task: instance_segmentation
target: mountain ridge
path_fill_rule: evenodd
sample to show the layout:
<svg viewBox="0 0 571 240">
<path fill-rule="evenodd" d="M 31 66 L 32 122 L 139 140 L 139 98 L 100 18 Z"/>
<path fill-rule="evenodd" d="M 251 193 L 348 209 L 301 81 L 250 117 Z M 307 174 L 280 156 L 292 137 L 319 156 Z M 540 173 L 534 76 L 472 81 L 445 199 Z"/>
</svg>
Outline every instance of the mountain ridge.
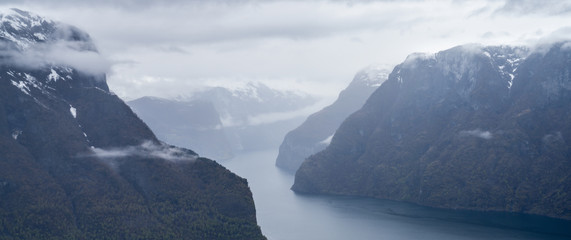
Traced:
<svg viewBox="0 0 571 240">
<path fill-rule="evenodd" d="M 518 48 L 460 46 L 431 55 L 412 55 L 395 67 L 388 80 L 375 91 L 361 109 L 348 117 L 337 131 L 327 149 L 307 159 L 296 173 L 293 191 L 365 196 L 403 201 L 443 208 L 517 212 L 571 219 L 569 191 L 571 148 L 567 140 L 571 137 L 569 102 L 570 80 L 568 76 L 571 53 L 564 43 L 555 43 L 545 53 Z"/>
<path fill-rule="evenodd" d="M 29 45 L 19 49 L 13 39 L 5 34 L 0 36 L 2 60 L 0 67 L 0 170 L 0 239 L 202 239 L 265 239 L 256 223 L 254 203 L 246 180 L 237 176 L 213 161 L 199 157 L 194 151 L 174 147 L 160 142 L 153 133 L 120 98 L 110 92 L 103 72 L 96 73 L 86 72 L 46 57 L 44 49 L 53 47 L 53 43 L 69 51 L 94 53 L 95 48 L 90 48 L 92 41 L 81 34 L 50 35 L 49 41 L 28 41 Z M 75 32 L 64 24 L 45 20 L 47 30 L 60 28 L 64 32 Z M 38 61 L 29 65 L 14 56 L 36 56 Z M 41 31 L 30 24 L 21 24 L 21 32 Z M 10 10 L 20 18 L 36 16 L 20 10 Z M 7 15 L 2 15 L 2 26 L 13 25 L 4 21 Z"/>
<path fill-rule="evenodd" d="M 334 133 L 343 120 L 353 112 L 360 108 L 368 97 L 388 76 L 388 71 L 382 67 L 376 66 L 370 66 L 358 72 L 354 77 L 350 84 L 341 92 L 335 102 L 319 111 L 310 115 L 301 125 L 286 134 L 282 143 L 279 148 L 279 152 L 276 161 L 276 166 L 288 171 L 295 172 L 304 160 L 311 155 L 324 149 L 329 144 Z"/>
</svg>

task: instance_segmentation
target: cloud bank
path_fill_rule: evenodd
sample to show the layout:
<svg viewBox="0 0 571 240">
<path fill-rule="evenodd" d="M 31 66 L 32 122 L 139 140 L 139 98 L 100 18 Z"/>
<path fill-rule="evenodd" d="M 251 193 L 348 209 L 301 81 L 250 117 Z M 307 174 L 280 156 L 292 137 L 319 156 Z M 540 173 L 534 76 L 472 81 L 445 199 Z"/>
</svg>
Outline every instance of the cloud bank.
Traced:
<svg viewBox="0 0 571 240">
<path fill-rule="evenodd" d="M 18 50 L 6 50 L 0 51 L 0 55 L 4 56 L 2 64 L 9 65 L 13 64 L 22 67 L 35 69 L 44 67 L 48 65 L 59 65 L 68 66 L 85 73 L 94 74 L 108 73 L 112 66 L 111 62 L 106 59 L 97 52 L 89 51 L 80 51 L 76 50 L 78 44 L 73 42 L 57 41 L 57 42 L 38 44 L 22 51 Z"/>
<path fill-rule="evenodd" d="M 435 52 L 455 46 L 475 42 L 485 45 L 508 44 L 531 44 L 559 29 L 570 26 L 569 1 L 550 0 L 546 2 L 525 0 L 519 1 L 506 0 L 502 1 L 479 0 L 469 1 L 444 0 L 378 1 L 328 1 L 324 0 L 306 1 L 287 0 L 265 1 L 254 0 L 234 1 L 227 0 L 199 1 L 104 0 L 100 1 L 74 0 L 10 0 L 1 2 L 0 6 L 15 6 L 34 11 L 78 26 L 91 34 L 103 55 L 113 62 L 129 63 L 113 65 L 107 79 L 112 90 L 124 99 L 132 99 L 147 95 L 170 98 L 190 92 L 204 83 L 216 81 L 226 85 L 238 81 L 263 81 L 267 85 L 286 85 L 293 82 L 306 89 L 323 95 L 334 96 L 350 82 L 356 71 L 372 64 L 397 65 L 413 52 Z"/>
</svg>

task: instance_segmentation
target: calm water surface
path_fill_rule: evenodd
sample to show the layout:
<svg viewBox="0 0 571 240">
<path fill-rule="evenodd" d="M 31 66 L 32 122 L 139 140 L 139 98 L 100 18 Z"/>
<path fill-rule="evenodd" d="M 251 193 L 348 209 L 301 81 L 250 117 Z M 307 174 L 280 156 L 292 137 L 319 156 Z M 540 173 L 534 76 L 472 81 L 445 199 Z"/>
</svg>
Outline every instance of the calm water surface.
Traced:
<svg viewBox="0 0 571 240">
<path fill-rule="evenodd" d="M 297 194 L 290 190 L 294 176 L 275 167 L 274 163 L 277 156 L 277 150 L 241 154 L 233 159 L 220 163 L 237 174 L 247 179 L 252 190 L 257 212 L 258 223 L 266 237 L 271 240 L 347 240 L 390 239 L 388 240 L 423 239 L 455 240 L 474 239 L 571 239 L 571 221 L 563 221 L 533 216 L 508 214 L 442 210 L 424 207 L 411 204 L 365 198 Z"/>
</svg>

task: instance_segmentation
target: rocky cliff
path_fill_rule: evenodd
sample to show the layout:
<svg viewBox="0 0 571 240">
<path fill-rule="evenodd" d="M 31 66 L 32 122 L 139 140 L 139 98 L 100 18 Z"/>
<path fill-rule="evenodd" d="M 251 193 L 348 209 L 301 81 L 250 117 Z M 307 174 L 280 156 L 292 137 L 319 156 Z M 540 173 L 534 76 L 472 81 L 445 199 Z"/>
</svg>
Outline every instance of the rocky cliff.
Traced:
<svg viewBox="0 0 571 240">
<path fill-rule="evenodd" d="M 327 149 L 307 159 L 296 173 L 294 191 L 303 192 L 355 195 L 397 200 L 444 208 L 502 211 L 536 214 L 571 220 L 571 50 L 569 41 L 538 47 L 531 52 L 524 48 L 502 47 L 486 47 L 471 45 L 457 47 L 431 55 L 411 54 L 403 63 L 395 67 L 388 80 L 375 91 L 360 110 L 353 114 L 340 126 Z"/>
<path fill-rule="evenodd" d="M 0 15 L 0 210 L 0 239 L 264 239 L 256 222 L 254 204 L 247 182 L 213 161 L 199 157 L 192 151 L 167 145 L 160 142 L 144 123 L 134 114 L 126 104 L 109 90 L 103 73 L 96 73 L 92 66 L 78 66 L 75 58 L 98 56 L 96 48 L 87 34 L 76 28 L 49 20 L 25 11 L 13 9 Z M 65 59 L 71 51 L 73 59 Z"/>
</svg>

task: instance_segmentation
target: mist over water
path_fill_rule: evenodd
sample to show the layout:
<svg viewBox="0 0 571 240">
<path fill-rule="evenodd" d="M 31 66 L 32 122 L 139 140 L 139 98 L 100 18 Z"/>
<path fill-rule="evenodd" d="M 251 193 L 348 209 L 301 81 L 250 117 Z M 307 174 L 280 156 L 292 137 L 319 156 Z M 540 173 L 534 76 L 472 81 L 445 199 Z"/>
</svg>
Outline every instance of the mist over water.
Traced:
<svg viewBox="0 0 571 240">
<path fill-rule="evenodd" d="M 297 194 L 289 189 L 293 183 L 294 176 L 275 167 L 275 160 L 277 156 L 277 150 L 236 154 L 235 158 L 220 163 L 235 173 L 247 179 L 253 194 L 256 206 L 258 222 L 265 236 L 272 240 L 301 240 L 306 239 L 315 240 L 358 239 L 362 240 L 373 239 L 389 239 L 393 240 L 418 239 L 464 240 L 477 239 L 571 239 L 571 221 L 563 221 L 542 217 L 501 213 L 489 213 L 433 209 L 412 204 L 358 197 L 350 197 Z"/>
</svg>

